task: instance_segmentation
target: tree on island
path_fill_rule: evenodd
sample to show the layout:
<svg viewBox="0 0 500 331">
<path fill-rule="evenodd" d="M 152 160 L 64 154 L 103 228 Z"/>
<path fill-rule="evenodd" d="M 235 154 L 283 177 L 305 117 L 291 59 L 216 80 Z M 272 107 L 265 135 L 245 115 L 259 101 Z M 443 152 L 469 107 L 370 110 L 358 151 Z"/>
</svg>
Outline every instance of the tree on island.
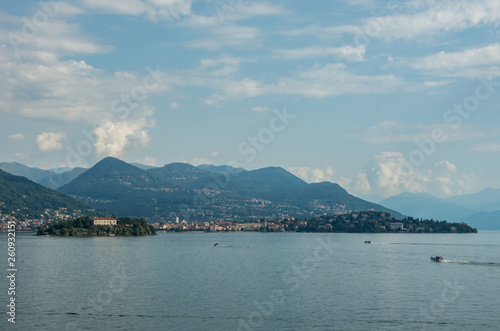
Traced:
<svg viewBox="0 0 500 331">
<path fill-rule="evenodd" d="M 113 226 L 103 225 L 92 225 L 92 219 L 88 216 L 82 216 L 75 220 L 65 221 L 49 225 L 40 225 L 36 235 L 74 236 L 107 236 L 112 234 L 118 236 L 132 236 L 155 235 L 156 231 L 154 227 L 150 225 L 143 219 L 133 219 L 126 217 L 117 218 L 117 224 Z"/>
</svg>

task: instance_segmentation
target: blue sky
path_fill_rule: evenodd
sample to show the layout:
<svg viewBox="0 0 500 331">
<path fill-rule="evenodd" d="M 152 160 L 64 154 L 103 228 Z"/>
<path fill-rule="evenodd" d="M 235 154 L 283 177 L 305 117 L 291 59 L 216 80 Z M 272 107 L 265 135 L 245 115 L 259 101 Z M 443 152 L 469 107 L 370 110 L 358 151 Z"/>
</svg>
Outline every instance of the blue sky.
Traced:
<svg viewBox="0 0 500 331">
<path fill-rule="evenodd" d="M 361 0 L 313 1 L 179 0 L 80 0 L 56 2 L 21 1 L 2 5 L 0 12 L 0 109 L 1 161 L 13 161 L 44 168 L 90 166 L 105 156 L 115 156 L 127 161 L 161 166 L 173 162 L 227 164 L 253 169 L 269 166 L 280 166 L 310 182 L 327 180 L 339 183 L 351 193 L 376 200 L 406 191 L 424 191 L 440 197 L 473 192 L 487 187 L 500 188 L 500 111 L 500 2 L 492 0 L 457 1 L 369 1 Z"/>
</svg>

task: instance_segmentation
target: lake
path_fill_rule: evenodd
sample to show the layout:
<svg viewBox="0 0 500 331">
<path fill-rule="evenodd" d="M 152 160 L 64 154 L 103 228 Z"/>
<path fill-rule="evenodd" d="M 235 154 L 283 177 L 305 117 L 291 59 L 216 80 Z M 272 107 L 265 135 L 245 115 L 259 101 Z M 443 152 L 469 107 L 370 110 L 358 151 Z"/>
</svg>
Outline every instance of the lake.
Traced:
<svg viewBox="0 0 500 331">
<path fill-rule="evenodd" d="M 164 233 L 151 237 L 82 238 L 37 237 L 17 232 L 16 245 L 16 324 L 8 323 L 8 315 L 4 313 L 0 325 L 1 330 L 297 330 L 495 330 L 500 324 L 500 232 L 481 232 L 477 234 L 327 234 L 305 233 Z M 7 234 L 1 233 L 0 238 L 2 274 L 7 275 Z M 6 313 L 8 280 L 4 275 L 0 282 L 1 300 Z M 442 255 L 446 261 L 439 263 L 430 261 L 430 255 Z"/>
</svg>

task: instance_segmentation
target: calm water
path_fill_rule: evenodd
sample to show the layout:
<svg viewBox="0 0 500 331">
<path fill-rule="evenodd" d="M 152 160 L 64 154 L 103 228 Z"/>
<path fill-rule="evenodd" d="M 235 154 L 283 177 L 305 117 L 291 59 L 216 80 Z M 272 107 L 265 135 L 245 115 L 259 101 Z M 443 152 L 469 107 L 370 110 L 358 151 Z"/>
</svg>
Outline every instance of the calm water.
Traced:
<svg viewBox="0 0 500 331">
<path fill-rule="evenodd" d="M 163 234 L 153 237 L 131 238 L 72 238 L 36 237 L 18 234 L 17 241 L 18 272 L 16 282 L 17 321 L 14 328 L 8 321 L 5 312 L 0 323 L 0 330 L 43 330 L 363 330 L 497 330 L 500 323 L 500 232 L 483 232 L 475 235 L 381 234 L 297 234 L 293 233 Z M 0 234 L 2 274 L 7 274 L 6 234 Z M 1 277 L 0 290 L 3 308 L 8 303 L 6 277 Z M 430 255 L 442 255 L 446 263 L 429 262 Z M 372 240 L 372 245 L 364 244 L 364 240 Z"/>
</svg>

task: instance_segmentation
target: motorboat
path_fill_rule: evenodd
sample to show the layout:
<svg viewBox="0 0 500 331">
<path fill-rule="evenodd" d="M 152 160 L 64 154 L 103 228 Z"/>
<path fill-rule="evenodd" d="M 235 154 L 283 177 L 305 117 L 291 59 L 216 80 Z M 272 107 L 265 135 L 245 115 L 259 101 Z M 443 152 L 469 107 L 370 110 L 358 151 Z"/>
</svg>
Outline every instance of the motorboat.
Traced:
<svg viewBox="0 0 500 331">
<path fill-rule="evenodd" d="M 365 244 L 371 244 L 371 241 L 364 241 Z"/>
<path fill-rule="evenodd" d="M 431 258 L 430 259 L 435 262 L 442 262 L 444 259 L 440 256 L 431 256 Z"/>
</svg>

